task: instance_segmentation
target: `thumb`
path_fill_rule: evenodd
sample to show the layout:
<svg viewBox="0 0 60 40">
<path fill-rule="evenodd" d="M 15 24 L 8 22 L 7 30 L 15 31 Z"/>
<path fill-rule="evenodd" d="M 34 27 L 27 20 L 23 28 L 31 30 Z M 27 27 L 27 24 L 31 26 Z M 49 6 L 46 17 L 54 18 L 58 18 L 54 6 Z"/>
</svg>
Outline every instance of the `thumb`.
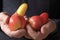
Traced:
<svg viewBox="0 0 60 40">
<path fill-rule="evenodd" d="M 1 12 L 0 15 L 0 24 L 3 23 L 8 23 L 9 17 L 8 13 L 6 12 Z"/>
<path fill-rule="evenodd" d="M 46 38 L 49 34 L 55 30 L 56 26 L 55 22 L 51 20 L 50 19 L 48 23 L 43 25 L 41 28 L 41 33 L 43 34 L 43 38 Z"/>
</svg>

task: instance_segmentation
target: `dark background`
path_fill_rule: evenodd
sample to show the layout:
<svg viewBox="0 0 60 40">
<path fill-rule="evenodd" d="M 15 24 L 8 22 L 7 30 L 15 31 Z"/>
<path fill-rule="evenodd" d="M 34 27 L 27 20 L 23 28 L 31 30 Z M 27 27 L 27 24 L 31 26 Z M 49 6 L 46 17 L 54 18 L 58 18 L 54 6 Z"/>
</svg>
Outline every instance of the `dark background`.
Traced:
<svg viewBox="0 0 60 40">
<path fill-rule="evenodd" d="M 54 19 L 60 19 L 60 10 L 59 9 L 60 9 L 60 6 L 59 5 L 60 5 L 60 1 L 59 0 L 51 0 L 49 2 L 50 5 L 49 5 L 49 10 L 48 13 L 49 13 L 49 17 Z M 4 39 L 3 40 L 18 40 L 18 39 L 14 39 L 14 38 L 12 39 L 7 36 L 7 35 L 4 34 L 2 31 L 0 31 L 0 40 Z M 3 11 L 3 0 L 0 0 L 0 12 L 2 12 Z M 21 40 L 27 40 L 22 38 L 22 37 Z M 56 35 L 54 37 L 55 37 Z M 54 40 L 54 38 L 53 39 Z M 46 1 L 46 0 L 45 0 Z M 59 26 L 60 27 L 60 26 Z M 50 36 L 51 37 L 51 36 Z M 49 38 L 48 39 L 49 39 Z M 51 39 L 51 38 L 50 38 Z M 58 39 L 57 39 L 58 40 Z"/>
<path fill-rule="evenodd" d="M 60 19 L 60 1 L 58 0 L 50 0 L 49 12 L 50 18 L 53 18 Z"/>
<path fill-rule="evenodd" d="M 49 17 L 51 18 L 60 19 L 60 9 L 59 11 L 60 7 L 59 4 L 60 6 L 59 1 L 60 0 L 50 0 L 49 3 L 50 3 L 49 8 Z M 2 10 L 3 8 L 3 2 L 2 1 L 4 0 L 0 0 L 0 12 L 4 10 Z"/>
<path fill-rule="evenodd" d="M 2 0 L 0 0 L 0 13 L 2 10 Z"/>
</svg>

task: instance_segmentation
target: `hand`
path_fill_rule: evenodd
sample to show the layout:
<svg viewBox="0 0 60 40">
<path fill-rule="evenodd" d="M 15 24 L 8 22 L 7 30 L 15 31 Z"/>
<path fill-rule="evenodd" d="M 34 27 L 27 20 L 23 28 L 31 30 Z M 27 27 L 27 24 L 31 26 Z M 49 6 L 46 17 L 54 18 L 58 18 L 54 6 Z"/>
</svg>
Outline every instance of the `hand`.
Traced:
<svg viewBox="0 0 60 40">
<path fill-rule="evenodd" d="M 41 30 L 37 32 L 32 29 L 30 25 L 27 25 L 27 31 L 29 35 L 30 36 L 35 40 L 41 40 L 47 37 L 50 33 L 54 31 L 56 27 L 56 23 L 53 21 L 49 19 L 49 22 L 45 24 L 41 27 Z"/>
<path fill-rule="evenodd" d="M 11 31 L 8 27 L 8 24 L 5 22 L 9 20 L 8 19 L 9 16 L 5 14 L 7 12 L 1 12 L 0 15 L 0 25 L 1 29 L 4 33 L 10 37 L 19 38 L 20 38 L 26 34 L 26 33 L 25 29 L 20 29 L 15 31 Z"/>
<path fill-rule="evenodd" d="M 6 23 L 8 21 L 9 15 L 8 16 L 7 12 L 1 12 L 0 15 L 0 26 L 2 23 Z"/>
</svg>

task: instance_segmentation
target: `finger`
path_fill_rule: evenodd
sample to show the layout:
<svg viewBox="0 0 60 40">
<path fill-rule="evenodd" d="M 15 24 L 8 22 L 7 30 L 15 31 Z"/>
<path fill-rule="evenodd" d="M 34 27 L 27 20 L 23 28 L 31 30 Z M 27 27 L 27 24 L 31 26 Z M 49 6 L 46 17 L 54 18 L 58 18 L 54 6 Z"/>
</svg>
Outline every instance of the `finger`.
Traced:
<svg viewBox="0 0 60 40">
<path fill-rule="evenodd" d="M 28 35 L 30 34 L 26 33 L 25 37 L 29 39 L 32 39 L 31 36 Z"/>
<path fill-rule="evenodd" d="M 51 20 L 49 22 L 41 27 L 41 32 L 43 35 L 45 39 L 49 34 L 55 30 L 56 26 L 55 22 Z"/>
<path fill-rule="evenodd" d="M 9 29 L 7 24 L 1 24 L 1 30 L 7 35 L 11 37 L 11 35 L 9 35 L 11 31 Z"/>
<path fill-rule="evenodd" d="M 0 12 L 1 13 L 7 15 L 9 15 L 8 12 Z"/>
<path fill-rule="evenodd" d="M 7 15 L 7 12 L 1 12 L 0 15 L 0 24 L 3 23 L 7 22 L 9 18 L 9 15 Z"/>
<path fill-rule="evenodd" d="M 36 39 L 36 38 L 38 34 L 38 33 L 33 30 L 30 25 L 27 25 L 27 31 L 30 36 L 34 39 Z"/>
<path fill-rule="evenodd" d="M 21 30 L 13 31 L 12 30 L 11 35 L 16 38 L 20 38 L 26 34 L 26 33 L 25 29 L 19 29 Z"/>
<path fill-rule="evenodd" d="M 37 34 L 37 38 L 36 36 L 35 40 L 42 40 L 43 38 L 41 37 L 43 37 L 41 32 L 38 32 Z"/>
<path fill-rule="evenodd" d="M 20 38 L 25 35 L 26 32 L 25 29 L 21 29 L 16 31 L 11 31 L 8 27 L 8 25 L 4 24 L 2 24 L 1 27 L 2 31 L 7 35 L 10 37 L 19 38 Z"/>
<path fill-rule="evenodd" d="M 27 16 L 24 16 L 25 20 L 28 20 Z"/>
<path fill-rule="evenodd" d="M 42 26 L 41 31 L 43 33 L 52 32 L 56 27 L 56 25 L 54 21 L 50 20 L 48 23 Z"/>
</svg>

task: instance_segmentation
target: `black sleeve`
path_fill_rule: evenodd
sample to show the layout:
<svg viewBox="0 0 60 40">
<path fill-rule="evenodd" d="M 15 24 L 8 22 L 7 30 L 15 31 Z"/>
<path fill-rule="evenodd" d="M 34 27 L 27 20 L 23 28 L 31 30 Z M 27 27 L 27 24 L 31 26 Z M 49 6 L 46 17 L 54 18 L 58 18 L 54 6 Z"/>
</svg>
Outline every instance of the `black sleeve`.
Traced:
<svg viewBox="0 0 60 40">
<path fill-rule="evenodd" d="M 60 37 L 60 19 L 56 20 L 58 19 L 55 20 L 57 26 L 56 27 L 57 32 L 59 37 Z"/>
</svg>

